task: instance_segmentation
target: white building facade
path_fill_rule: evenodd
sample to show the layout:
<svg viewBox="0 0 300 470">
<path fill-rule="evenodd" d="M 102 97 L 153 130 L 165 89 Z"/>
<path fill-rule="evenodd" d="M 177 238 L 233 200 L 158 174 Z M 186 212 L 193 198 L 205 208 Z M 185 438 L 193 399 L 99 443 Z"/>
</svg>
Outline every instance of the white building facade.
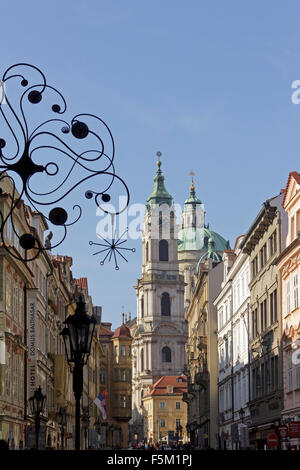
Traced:
<svg viewBox="0 0 300 470">
<path fill-rule="evenodd" d="M 250 277 L 249 266 L 249 257 L 241 252 L 239 247 L 242 237 L 238 237 L 235 250 L 226 250 L 223 255 L 224 267 L 224 279 L 221 293 L 214 302 L 218 311 L 218 341 L 219 375 L 218 389 L 219 395 L 219 443 L 221 448 L 238 449 L 248 447 L 247 425 L 250 415 L 248 407 L 249 395 L 249 355 L 248 324 L 250 293 L 248 285 Z"/>
</svg>

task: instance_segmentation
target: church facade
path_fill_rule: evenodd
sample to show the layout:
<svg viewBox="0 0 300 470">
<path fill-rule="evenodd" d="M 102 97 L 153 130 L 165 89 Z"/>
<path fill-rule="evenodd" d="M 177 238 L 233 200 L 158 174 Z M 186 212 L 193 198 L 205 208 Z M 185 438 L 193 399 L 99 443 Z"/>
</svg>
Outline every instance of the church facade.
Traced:
<svg viewBox="0 0 300 470">
<path fill-rule="evenodd" d="M 186 304 L 191 294 L 190 278 L 200 257 L 208 250 L 208 240 L 214 236 L 217 243 L 216 251 L 223 252 L 229 244 L 221 237 L 208 229 L 204 223 L 204 213 L 202 203 L 196 196 L 193 180 L 190 191 L 190 196 L 185 203 L 181 227 L 176 227 L 176 216 L 172 196 L 166 191 L 160 159 L 154 180 L 154 188 L 147 200 L 142 238 L 142 276 L 138 279 L 135 287 L 137 298 L 137 316 L 135 326 L 131 329 L 133 338 L 132 349 L 132 408 L 131 435 L 136 439 L 141 440 L 148 434 L 147 421 L 143 407 L 143 398 L 160 377 L 182 375 L 185 368 L 185 345 L 188 335 L 188 326 L 185 317 Z"/>
</svg>

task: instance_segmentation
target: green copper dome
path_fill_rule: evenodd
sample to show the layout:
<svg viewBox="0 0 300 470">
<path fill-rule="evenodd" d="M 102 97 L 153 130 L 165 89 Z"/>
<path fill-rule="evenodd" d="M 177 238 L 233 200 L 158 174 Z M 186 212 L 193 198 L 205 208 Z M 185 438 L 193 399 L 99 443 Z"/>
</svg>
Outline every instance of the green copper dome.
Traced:
<svg viewBox="0 0 300 470">
<path fill-rule="evenodd" d="M 206 252 L 201 256 L 197 265 L 196 272 L 198 272 L 198 270 L 199 264 L 204 262 L 208 259 L 212 259 L 214 261 L 212 262 L 218 263 L 222 261 L 222 256 L 218 253 L 216 252 L 214 239 L 211 237 L 208 241 L 208 248 Z"/>
<path fill-rule="evenodd" d="M 158 205 L 164 204 L 168 204 L 170 207 L 172 204 L 172 197 L 167 191 L 164 184 L 164 177 L 160 168 L 161 166 L 161 162 L 160 159 L 157 163 L 158 167 L 156 174 L 154 178 L 154 185 L 152 193 L 150 195 L 147 200 L 147 206 L 155 204 Z"/>
<path fill-rule="evenodd" d="M 179 230 L 178 237 L 178 252 L 194 250 L 206 252 L 208 251 L 208 242 L 211 237 L 214 242 L 214 251 L 218 252 L 222 252 L 227 249 L 229 249 L 229 242 L 225 240 L 222 236 L 217 233 L 212 231 L 208 228 L 204 226 L 205 227 L 193 227 L 183 228 Z"/>
</svg>

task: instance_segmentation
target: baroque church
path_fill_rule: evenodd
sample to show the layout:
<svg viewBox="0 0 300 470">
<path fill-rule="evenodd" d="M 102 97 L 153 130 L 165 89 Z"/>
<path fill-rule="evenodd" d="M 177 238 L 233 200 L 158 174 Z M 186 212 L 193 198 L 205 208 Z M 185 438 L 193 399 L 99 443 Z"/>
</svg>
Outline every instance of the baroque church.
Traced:
<svg viewBox="0 0 300 470">
<path fill-rule="evenodd" d="M 146 424 L 144 420 L 143 397 L 154 383 L 162 376 L 183 374 L 185 362 L 185 346 L 188 330 L 185 315 L 193 291 L 192 278 L 200 258 L 222 256 L 224 250 L 229 248 L 229 242 L 205 225 L 205 215 L 202 202 L 197 198 L 193 178 L 190 189 L 190 194 L 184 205 L 181 227 L 177 227 L 173 199 L 166 189 L 159 157 L 152 192 L 147 200 L 142 237 L 142 276 L 138 279 L 135 287 L 137 298 L 137 317 L 130 327 L 133 338 L 132 349 L 132 418 L 130 425 L 131 434 L 137 436 L 140 441 L 146 433 Z"/>
</svg>

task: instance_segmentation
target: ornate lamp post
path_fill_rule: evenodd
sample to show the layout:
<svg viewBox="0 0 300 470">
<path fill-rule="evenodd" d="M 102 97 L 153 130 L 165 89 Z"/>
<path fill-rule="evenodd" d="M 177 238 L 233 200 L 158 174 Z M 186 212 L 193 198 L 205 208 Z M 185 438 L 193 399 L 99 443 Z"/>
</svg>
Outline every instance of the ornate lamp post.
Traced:
<svg viewBox="0 0 300 470">
<path fill-rule="evenodd" d="M 87 363 L 90 352 L 92 339 L 96 321 L 96 320 L 85 313 L 85 303 L 81 296 L 74 315 L 69 315 L 64 322 L 66 326 L 61 333 L 63 337 L 65 346 L 67 360 L 73 373 L 73 390 L 75 397 L 76 406 L 75 419 L 75 450 L 80 450 L 80 403 L 83 387 L 83 366 Z"/>
<path fill-rule="evenodd" d="M 90 417 L 88 413 L 88 409 L 85 408 L 83 412 L 82 419 L 83 426 L 84 430 L 85 448 L 86 451 L 88 447 L 88 441 L 87 436 L 88 438 L 88 432 L 90 421 Z"/>
<path fill-rule="evenodd" d="M 64 407 L 60 407 L 59 411 L 56 413 L 58 420 L 59 425 L 61 425 L 61 450 L 64 450 L 64 432 L 65 428 L 67 425 L 67 417 L 66 408 Z"/>
<path fill-rule="evenodd" d="M 42 392 L 40 385 L 34 392 L 33 396 L 29 397 L 29 402 L 31 413 L 35 418 L 35 422 L 36 442 L 36 448 L 38 451 L 39 445 L 39 440 L 40 420 L 40 416 L 44 411 L 46 399 L 46 395 L 43 395 Z"/>
</svg>

